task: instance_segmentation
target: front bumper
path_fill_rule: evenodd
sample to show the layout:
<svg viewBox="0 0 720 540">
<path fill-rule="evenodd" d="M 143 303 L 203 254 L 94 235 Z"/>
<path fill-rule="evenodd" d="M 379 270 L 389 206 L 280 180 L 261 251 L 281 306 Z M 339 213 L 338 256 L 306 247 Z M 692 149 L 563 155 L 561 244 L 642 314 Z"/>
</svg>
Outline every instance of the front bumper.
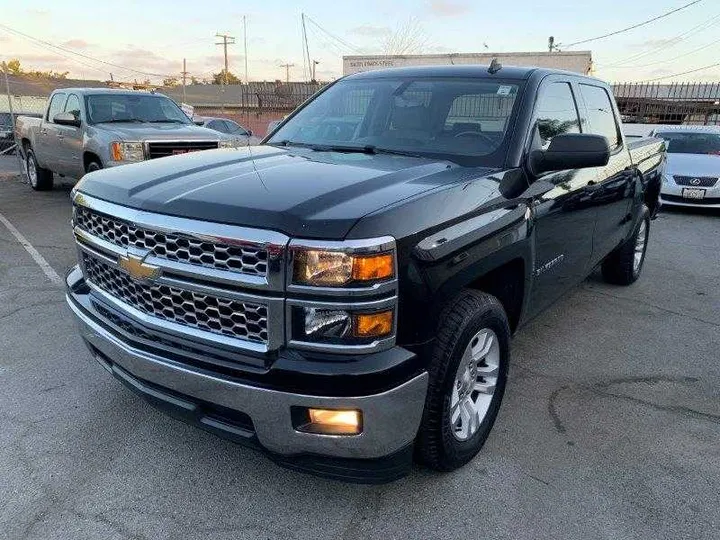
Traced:
<svg viewBox="0 0 720 540">
<path fill-rule="evenodd" d="M 415 373 L 404 381 L 386 390 L 366 395 L 346 396 L 318 395 L 297 391 L 281 390 L 252 384 L 190 365 L 131 345 L 112 332 L 87 309 L 75 285 L 79 275 L 71 273 L 68 277 L 67 301 L 77 320 L 81 335 L 94 356 L 101 365 L 127 386 L 174 416 L 220 435 L 261 449 L 283 465 L 327 476 L 353 481 L 376 482 L 393 480 L 407 474 L 411 463 L 413 442 L 421 420 L 429 375 L 425 372 Z M 294 428 L 291 416 L 291 407 L 343 408 L 358 409 L 363 412 L 363 432 L 354 436 L 335 436 L 300 432 Z"/>
<path fill-rule="evenodd" d="M 705 199 L 689 199 L 682 196 L 683 189 L 692 188 L 696 186 L 681 186 L 677 184 L 670 178 L 665 176 L 661 188 L 660 199 L 663 205 L 670 205 L 687 207 L 710 208 L 720 208 L 720 181 L 717 182 L 715 186 L 706 188 L 700 187 L 705 190 Z"/>
</svg>

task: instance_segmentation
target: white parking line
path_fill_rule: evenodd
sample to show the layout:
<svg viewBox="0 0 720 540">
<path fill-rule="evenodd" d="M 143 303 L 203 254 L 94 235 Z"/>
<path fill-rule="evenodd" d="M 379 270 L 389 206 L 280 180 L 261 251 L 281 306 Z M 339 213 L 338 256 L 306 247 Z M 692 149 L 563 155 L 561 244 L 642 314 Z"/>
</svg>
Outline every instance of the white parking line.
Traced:
<svg viewBox="0 0 720 540">
<path fill-rule="evenodd" d="M 63 282 L 62 278 L 55 271 L 45 259 L 15 227 L 5 216 L 0 213 L 0 220 L 10 232 L 29 254 L 40 267 L 45 274 L 52 283 L 58 286 L 62 286 Z"/>
</svg>

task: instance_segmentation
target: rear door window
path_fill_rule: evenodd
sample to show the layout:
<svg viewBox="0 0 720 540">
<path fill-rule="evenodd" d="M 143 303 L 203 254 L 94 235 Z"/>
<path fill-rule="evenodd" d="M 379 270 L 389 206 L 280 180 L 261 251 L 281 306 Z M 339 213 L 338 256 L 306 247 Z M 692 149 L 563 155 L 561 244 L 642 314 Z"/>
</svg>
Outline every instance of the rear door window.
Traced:
<svg viewBox="0 0 720 540">
<path fill-rule="evenodd" d="M 580 83 L 579 88 L 588 111 L 588 132 L 594 134 L 601 135 L 607 138 L 611 149 L 617 148 L 621 143 L 621 139 L 619 133 L 619 127 L 616 120 L 611 100 L 606 90 L 602 87 Z"/>
</svg>

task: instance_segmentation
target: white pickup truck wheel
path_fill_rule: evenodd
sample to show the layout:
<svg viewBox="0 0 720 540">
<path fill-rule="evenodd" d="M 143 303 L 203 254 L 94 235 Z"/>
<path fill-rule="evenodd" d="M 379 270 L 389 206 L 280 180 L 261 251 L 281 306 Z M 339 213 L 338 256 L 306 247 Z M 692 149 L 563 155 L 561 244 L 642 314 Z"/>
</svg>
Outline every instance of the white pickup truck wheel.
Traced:
<svg viewBox="0 0 720 540">
<path fill-rule="evenodd" d="M 26 171 L 30 185 L 33 190 L 40 191 L 51 190 L 53 186 L 53 175 L 52 171 L 43 168 L 39 166 L 35 157 L 34 152 L 31 148 L 26 148 Z"/>
</svg>

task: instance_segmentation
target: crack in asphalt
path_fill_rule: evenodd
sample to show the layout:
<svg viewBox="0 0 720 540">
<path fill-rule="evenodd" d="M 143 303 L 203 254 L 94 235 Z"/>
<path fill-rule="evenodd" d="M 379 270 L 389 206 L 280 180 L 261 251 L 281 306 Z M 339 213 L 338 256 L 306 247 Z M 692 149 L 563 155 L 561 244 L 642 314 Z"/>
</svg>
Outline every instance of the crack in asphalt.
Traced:
<svg viewBox="0 0 720 540">
<path fill-rule="evenodd" d="M 590 287 L 583 285 L 582 290 L 587 292 L 609 297 L 630 303 L 638 303 L 668 313 L 683 317 L 702 323 L 718 328 L 720 328 L 720 323 L 711 321 L 685 313 L 677 311 L 637 298 L 629 298 L 623 297 Z"/>
<path fill-rule="evenodd" d="M 677 377 L 662 375 L 654 376 L 635 376 L 619 378 L 587 384 L 577 383 L 566 384 L 554 390 L 548 398 L 548 412 L 556 431 L 561 434 L 565 434 L 567 430 L 558 411 L 558 401 L 561 394 L 567 391 L 587 391 L 599 396 L 619 399 L 650 407 L 659 411 L 672 413 L 699 420 L 707 421 L 720 424 L 720 414 L 707 413 L 689 407 L 674 405 L 666 405 L 649 400 L 609 391 L 609 388 L 622 384 L 655 384 L 661 382 L 675 383 L 689 385 L 699 382 L 700 378 L 683 376 Z M 530 373 L 534 373 L 530 370 L 526 369 Z"/>
</svg>

